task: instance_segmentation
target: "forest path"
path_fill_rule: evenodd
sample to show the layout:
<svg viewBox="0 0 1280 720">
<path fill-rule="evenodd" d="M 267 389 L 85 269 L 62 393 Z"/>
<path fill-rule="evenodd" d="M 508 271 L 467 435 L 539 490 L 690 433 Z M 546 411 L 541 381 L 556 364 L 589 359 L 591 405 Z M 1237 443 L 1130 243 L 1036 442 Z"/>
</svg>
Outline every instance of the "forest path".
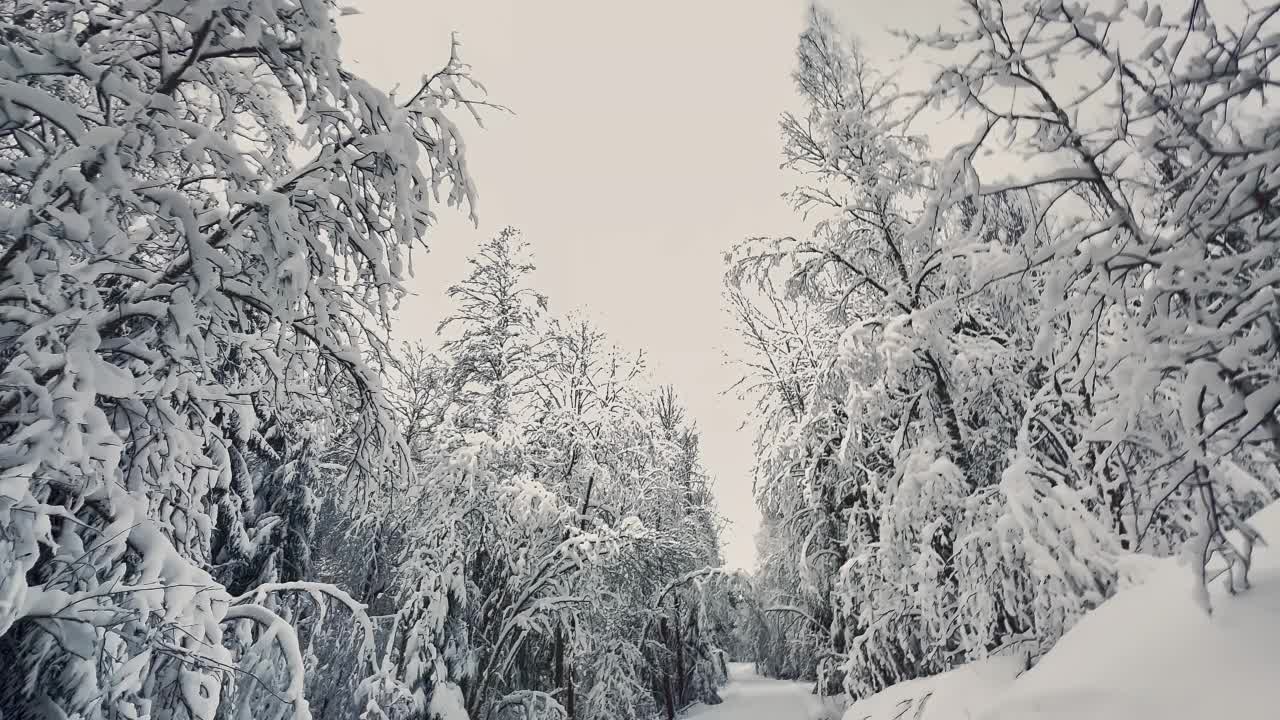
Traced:
<svg viewBox="0 0 1280 720">
<path fill-rule="evenodd" d="M 721 691 L 722 703 L 718 705 L 698 705 L 682 717 L 700 720 L 812 720 L 832 716 L 823 712 L 823 704 L 811 694 L 809 684 L 761 677 L 755 673 L 751 663 L 730 663 L 729 668 L 729 682 Z"/>
</svg>

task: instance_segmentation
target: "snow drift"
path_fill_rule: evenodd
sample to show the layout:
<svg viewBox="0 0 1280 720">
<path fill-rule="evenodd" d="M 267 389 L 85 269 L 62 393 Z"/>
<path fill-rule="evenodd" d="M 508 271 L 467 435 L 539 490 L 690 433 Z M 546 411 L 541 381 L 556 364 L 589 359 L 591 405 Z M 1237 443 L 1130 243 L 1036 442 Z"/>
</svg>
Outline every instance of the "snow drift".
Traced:
<svg viewBox="0 0 1280 720">
<path fill-rule="evenodd" d="M 1250 590 L 1233 595 L 1215 586 L 1212 615 L 1204 613 L 1191 591 L 1195 582 L 1186 567 L 1171 559 L 1155 560 L 1149 575 L 1139 584 L 1121 592 L 1082 619 L 1033 669 L 1023 672 L 1017 657 L 1001 657 L 967 665 L 933 677 L 899 684 L 849 706 L 843 720 L 961 720 L 1063 720 L 1085 718 L 1092 720 L 1262 720 L 1276 717 L 1280 695 L 1280 551 L 1273 547 L 1261 547 L 1255 554 Z M 1251 523 L 1273 543 L 1280 537 L 1280 502 L 1256 514 Z"/>
</svg>

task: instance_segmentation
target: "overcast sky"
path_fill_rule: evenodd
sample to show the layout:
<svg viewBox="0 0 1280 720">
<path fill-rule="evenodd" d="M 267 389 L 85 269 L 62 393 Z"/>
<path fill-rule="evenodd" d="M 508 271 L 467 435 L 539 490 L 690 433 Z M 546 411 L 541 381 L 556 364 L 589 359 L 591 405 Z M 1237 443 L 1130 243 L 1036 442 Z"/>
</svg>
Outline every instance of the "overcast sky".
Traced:
<svg viewBox="0 0 1280 720">
<path fill-rule="evenodd" d="M 675 384 L 702 432 L 705 463 L 713 476 L 721 511 L 732 524 L 726 535 L 726 563 L 750 569 L 755 559 L 753 536 L 759 520 L 751 495 L 751 434 L 739 428 L 749 407 L 725 392 L 735 376 L 723 356 L 738 349 L 720 300 L 723 251 L 747 235 L 795 234 L 804 227 L 780 197 L 789 181 L 780 169 L 779 112 L 797 105 L 789 75 L 807 4 L 801 0 L 648 0 L 641 2 L 574 0 L 501 1 L 351 0 L 361 13 L 341 19 L 344 53 L 365 78 L 386 89 L 398 83 L 406 90 L 446 58 L 450 31 L 460 33 L 463 55 L 495 101 L 514 109 L 515 115 L 488 114 L 485 129 L 467 133 L 471 166 L 480 191 L 480 225 L 477 230 L 457 214 L 442 211 L 431 254 L 416 258 L 415 298 L 404 304 L 397 337 L 429 339 L 447 307 L 443 289 L 466 275 L 465 259 L 481 240 L 509 223 L 521 228 L 536 250 L 535 285 L 550 296 L 553 312 L 584 311 L 623 348 L 646 350 L 655 381 Z M 863 37 L 872 56 L 898 52 L 882 28 L 936 20 L 940 7 L 953 14 L 953 0 L 856 0 L 834 8 L 846 26 Z"/>
</svg>

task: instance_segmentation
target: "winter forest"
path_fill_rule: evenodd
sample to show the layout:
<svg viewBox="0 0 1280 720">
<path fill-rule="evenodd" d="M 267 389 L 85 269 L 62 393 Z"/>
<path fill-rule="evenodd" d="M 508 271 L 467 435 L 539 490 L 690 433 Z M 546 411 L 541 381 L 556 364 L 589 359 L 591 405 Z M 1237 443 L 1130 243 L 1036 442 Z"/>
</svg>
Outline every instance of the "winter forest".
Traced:
<svg viewBox="0 0 1280 720">
<path fill-rule="evenodd" d="M 750 141 L 762 175 L 785 185 L 783 226 L 722 237 L 692 227 L 681 242 L 715 253 L 705 309 L 683 304 L 678 276 L 649 277 L 641 306 L 665 294 L 682 314 L 717 313 L 734 347 L 686 347 L 722 364 L 712 380 L 676 384 L 646 348 L 618 340 L 627 330 L 539 282 L 557 238 L 522 226 L 484 193 L 504 159 L 477 168 L 491 121 L 520 124 L 522 108 L 491 90 L 467 54 L 487 39 L 424 24 L 413 86 L 374 83 L 342 50 L 347 26 L 368 11 L 390 19 L 417 3 L 385 0 L 0 0 L 0 720 L 730 720 L 1273 718 L 1280 701 L 1280 557 L 1269 554 L 1279 532 L 1280 372 L 1280 78 L 1280 6 L 1224 0 L 923 0 L 927 28 L 887 30 L 894 52 L 867 45 L 871 0 L 787 4 L 786 56 L 769 61 L 792 93 L 770 110 L 771 145 Z M 719 432 L 688 399 L 704 391 L 737 399 L 746 474 L 718 467 L 707 445 Z M 417 281 L 448 247 L 467 258 L 438 288 Z M 557 85 L 562 66 L 536 70 L 544 103 L 591 89 Z M 751 496 L 759 527 L 726 517 L 725 501 Z M 664 141 L 636 127 L 612 141 L 656 153 Z M 636 267 L 551 267 L 554 272 L 625 277 Z M 749 567 L 725 559 L 741 535 L 755 544 Z M 671 179 L 706 161 L 692 156 L 662 160 Z M 729 2 L 716 17 L 725 36 L 746 8 Z M 661 214 L 661 187 L 630 210 Z M 693 38 L 708 55 L 728 39 Z"/>
</svg>

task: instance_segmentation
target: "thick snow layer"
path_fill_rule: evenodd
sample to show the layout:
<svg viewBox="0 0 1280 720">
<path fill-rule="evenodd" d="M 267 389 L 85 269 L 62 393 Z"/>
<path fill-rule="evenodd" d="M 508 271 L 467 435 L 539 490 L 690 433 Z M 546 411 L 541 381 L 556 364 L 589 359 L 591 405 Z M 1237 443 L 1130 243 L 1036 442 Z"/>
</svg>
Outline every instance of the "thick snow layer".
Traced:
<svg viewBox="0 0 1280 720">
<path fill-rule="evenodd" d="M 1011 656 L 994 658 L 970 664 L 936 676 L 900 683 L 851 705 L 844 714 L 844 720 L 893 720 L 899 718 L 915 720 L 971 720 L 973 708 L 983 706 L 994 694 L 1004 691 L 1025 667 L 1025 658 Z"/>
<path fill-rule="evenodd" d="M 810 692 L 810 685 L 788 681 L 763 678 L 756 674 L 750 663 L 731 663 L 729 667 L 729 682 L 721 691 L 722 703 L 717 705 L 695 705 L 682 717 L 700 720 L 816 720 L 835 716 L 832 710 L 824 706 L 820 700 Z"/>
<path fill-rule="evenodd" d="M 1145 581 L 1120 593 L 1083 618 L 1032 670 L 1019 674 L 1014 658 L 977 663 L 931 678 L 901 684 L 850 706 L 843 720 L 876 720 L 909 717 L 918 720 L 1079 720 L 1274 720 L 1280 710 L 1280 548 L 1261 546 L 1255 551 L 1250 590 L 1231 596 L 1215 583 L 1212 615 L 1206 614 L 1194 599 L 1192 573 L 1172 559 L 1157 561 Z M 1280 545 L 1280 506 L 1278 502 L 1256 515 L 1251 522 L 1271 543 Z M 931 695 L 922 713 L 916 714 L 923 696 Z M 900 715 L 907 700 L 911 702 L 909 714 Z"/>
</svg>

